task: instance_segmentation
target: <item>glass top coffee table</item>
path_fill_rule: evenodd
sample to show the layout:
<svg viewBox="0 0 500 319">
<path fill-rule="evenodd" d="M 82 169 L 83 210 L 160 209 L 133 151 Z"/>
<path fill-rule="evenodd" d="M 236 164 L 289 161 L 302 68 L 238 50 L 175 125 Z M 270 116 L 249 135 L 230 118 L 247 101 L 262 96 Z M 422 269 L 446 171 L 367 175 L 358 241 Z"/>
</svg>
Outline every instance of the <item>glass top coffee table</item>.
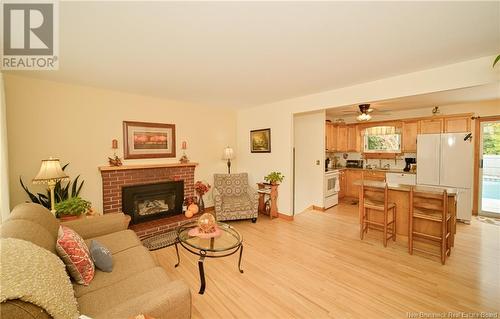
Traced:
<svg viewBox="0 0 500 319">
<path fill-rule="evenodd" d="M 201 285 L 200 287 L 199 294 L 203 294 L 206 286 L 204 271 L 204 263 L 205 257 L 212 258 L 219 258 L 232 255 L 239 251 L 238 269 L 242 274 L 241 263 L 243 248 L 243 239 L 240 233 L 233 227 L 225 223 L 217 222 L 217 224 L 221 232 L 220 236 L 212 238 L 201 238 L 197 236 L 190 236 L 189 233 L 190 230 L 197 227 L 197 222 L 191 222 L 178 228 L 177 233 L 177 237 L 175 242 L 175 246 L 177 257 L 177 263 L 174 267 L 178 267 L 180 263 L 180 258 L 178 248 L 178 243 L 180 245 L 190 252 L 200 257 L 198 261 L 199 272 Z"/>
</svg>

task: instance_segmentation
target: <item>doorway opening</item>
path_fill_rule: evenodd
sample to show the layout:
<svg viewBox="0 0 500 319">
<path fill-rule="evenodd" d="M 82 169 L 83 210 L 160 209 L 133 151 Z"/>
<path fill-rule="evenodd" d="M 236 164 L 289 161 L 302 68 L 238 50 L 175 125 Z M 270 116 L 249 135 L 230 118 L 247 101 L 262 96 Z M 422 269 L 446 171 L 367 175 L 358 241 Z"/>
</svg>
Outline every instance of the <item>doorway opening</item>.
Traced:
<svg viewBox="0 0 500 319">
<path fill-rule="evenodd" d="M 479 177 L 479 215 L 491 217 L 500 218 L 500 120 L 488 121 L 481 122 L 480 131 L 480 145 L 479 154 L 480 158 Z"/>
</svg>

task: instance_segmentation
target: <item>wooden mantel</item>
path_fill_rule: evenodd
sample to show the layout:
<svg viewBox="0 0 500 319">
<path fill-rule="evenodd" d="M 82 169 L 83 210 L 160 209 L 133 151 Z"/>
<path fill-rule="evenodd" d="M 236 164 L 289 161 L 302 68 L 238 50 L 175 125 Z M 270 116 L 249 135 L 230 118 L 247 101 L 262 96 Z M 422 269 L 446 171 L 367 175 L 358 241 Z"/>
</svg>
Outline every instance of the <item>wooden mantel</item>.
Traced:
<svg viewBox="0 0 500 319">
<path fill-rule="evenodd" d="M 191 167 L 196 166 L 199 164 L 194 162 L 190 162 L 188 163 L 175 163 L 153 164 L 147 164 L 133 165 L 111 166 L 102 166 L 98 167 L 101 172 L 110 171 L 132 170 L 141 169 L 167 168 L 187 167 Z"/>
</svg>

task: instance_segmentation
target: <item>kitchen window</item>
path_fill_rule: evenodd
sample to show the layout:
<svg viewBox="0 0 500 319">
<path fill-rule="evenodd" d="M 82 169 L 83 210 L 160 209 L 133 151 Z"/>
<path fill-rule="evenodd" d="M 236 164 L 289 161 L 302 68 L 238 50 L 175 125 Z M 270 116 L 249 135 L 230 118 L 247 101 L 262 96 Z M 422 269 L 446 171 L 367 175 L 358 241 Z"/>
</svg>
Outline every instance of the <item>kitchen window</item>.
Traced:
<svg viewBox="0 0 500 319">
<path fill-rule="evenodd" d="M 364 140 L 364 153 L 401 153 L 401 133 L 399 128 L 392 126 L 377 126 L 365 129 Z"/>
</svg>

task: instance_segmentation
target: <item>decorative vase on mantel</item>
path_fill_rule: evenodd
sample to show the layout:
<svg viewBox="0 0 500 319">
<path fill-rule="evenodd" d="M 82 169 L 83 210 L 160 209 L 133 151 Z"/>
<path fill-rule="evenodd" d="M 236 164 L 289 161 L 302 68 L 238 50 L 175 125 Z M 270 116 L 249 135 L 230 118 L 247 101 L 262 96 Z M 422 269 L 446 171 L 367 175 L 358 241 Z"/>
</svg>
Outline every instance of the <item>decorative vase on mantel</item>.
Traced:
<svg viewBox="0 0 500 319">
<path fill-rule="evenodd" d="M 203 195 L 199 195 L 198 204 L 200 214 L 201 212 L 202 214 L 205 210 L 205 206 L 203 198 Z"/>
</svg>

